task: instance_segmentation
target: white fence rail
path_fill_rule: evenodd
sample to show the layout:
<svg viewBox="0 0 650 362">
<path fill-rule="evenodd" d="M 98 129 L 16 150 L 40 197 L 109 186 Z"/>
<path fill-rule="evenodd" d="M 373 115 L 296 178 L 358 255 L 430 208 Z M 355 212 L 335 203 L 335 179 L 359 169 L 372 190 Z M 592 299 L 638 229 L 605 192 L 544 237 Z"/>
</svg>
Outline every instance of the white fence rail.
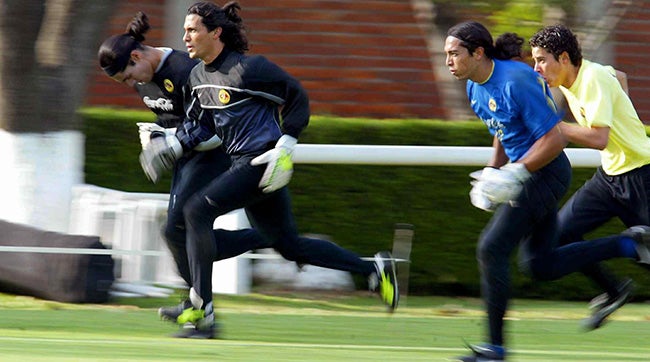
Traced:
<svg viewBox="0 0 650 362">
<path fill-rule="evenodd" d="M 347 164 L 425 166 L 484 166 L 489 160 L 494 150 L 490 147 L 424 146 L 357 145 L 331 145 L 309 144 L 298 144 L 294 156 L 294 162 L 309 164 Z M 565 150 L 573 167 L 597 167 L 600 163 L 600 157 L 598 151 L 591 149 L 581 149 L 571 148 Z"/>
<path fill-rule="evenodd" d="M 78 250 L 51 248 L 0 247 L 0 252 L 85 253 L 111 253 L 117 261 L 116 272 L 118 281 L 127 283 L 180 285 L 184 282 L 177 276 L 174 262 L 161 237 L 161 228 L 165 220 L 168 200 L 168 194 L 132 193 L 113 190 L 90 185 L 80 185 L 73 188 L 69 234 L 96 235 L 112 250 L 104 251 L 85 249 Z M 312 164 L 326 164 L 452 166 L 484 166 L 493 154 L 491 147 L 380 146 L 356 145 L 324 145 L 302 144 L 297 146 L 294 157 L 295 163 Z M 213 283 L 215 293 L 240 294 L 249 293 L 252 279 L 251 254 L 218 262 L 214 264 Z M 597 167 L 601 160 L 597 151 L 588 149 L 567 149 L 567 153 L 574 167 Z M 215 227 L 232 230 L 250 226 L 242 210 L 237 210 L 215 220 Z"/>
</svg>

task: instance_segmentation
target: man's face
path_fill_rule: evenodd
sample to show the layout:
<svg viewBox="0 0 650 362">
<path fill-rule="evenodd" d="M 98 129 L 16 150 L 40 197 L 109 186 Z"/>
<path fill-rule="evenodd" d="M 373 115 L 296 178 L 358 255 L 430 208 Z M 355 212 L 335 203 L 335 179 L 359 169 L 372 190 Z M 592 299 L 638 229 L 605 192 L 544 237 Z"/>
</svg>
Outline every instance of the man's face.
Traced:
<svg viewBox="0 0 650 362">
<path fill-rule="evenodd" d="M 446 65 L 448 66 L 449 70 L 454 77 L 459 80 L 465 80 L 470 79 L 477 69 L 478 63 L 476 59 L 471 55 L 469 53 L 468 49 L 461 45 L 461 40 L 451 36 L 447 36 L 445 43 L 444 50 L 446 54 Z"/>
<path fill-rule="evenodd" d="M 562 65 L 553 55 L 545 49 L 540 47 L 533 47 L 531 51 L 533 58 L 535 62 L 534 67 L 535 71 L 539 73 L 546 81 L 550 87 L 557 87 L 563 84 L 563 76 Z M 564 56 L 566 54 L 561 54 L 560 57 Z"/>
<path fill-rule="evenodd" d="M 221 49 L 215 50 L 215 34 L 218 37 L 215 33 L 220 32 L 220 27 L 210 32 L 208 30 L 202 22 L 202 18 L 195 14 L 190 14 L 186 16 L 184 24 L 184 34 L 183 39 L 190 57 L 196 59 L 200 59 L 207 63 L 211 62 L 220 53 Z"/>
<path fill-rule="evenodd" d="M 140 50 L 133 50 L 126 68 L 122 71 L 117 73 L 111 77 L 114 80 L 132 87 L 137 83 L 144 83 L 149 82 L 152 80 L 155 70 L 152 65 L 144 56 Z"/>
</svg>

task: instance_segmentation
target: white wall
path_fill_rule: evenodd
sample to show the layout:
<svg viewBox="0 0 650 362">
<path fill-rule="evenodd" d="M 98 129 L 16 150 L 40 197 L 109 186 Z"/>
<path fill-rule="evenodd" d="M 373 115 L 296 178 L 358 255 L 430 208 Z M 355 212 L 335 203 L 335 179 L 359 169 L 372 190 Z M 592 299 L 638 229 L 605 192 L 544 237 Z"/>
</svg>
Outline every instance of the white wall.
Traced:
<svg viewBox="0 0 650 362">
<path fill-rule="evenodd" d="M 0 129 L 0 168 L 2 176 L 0 180 L 0 218 L 10 222 L 29 225 L 47 231 L 66 232 L 68 228 L 72 187 L 83 182 L 84 146 L 84 137 L 81 132 L 67 131 L 44 133 L 10 133 Z"/>
</svg>

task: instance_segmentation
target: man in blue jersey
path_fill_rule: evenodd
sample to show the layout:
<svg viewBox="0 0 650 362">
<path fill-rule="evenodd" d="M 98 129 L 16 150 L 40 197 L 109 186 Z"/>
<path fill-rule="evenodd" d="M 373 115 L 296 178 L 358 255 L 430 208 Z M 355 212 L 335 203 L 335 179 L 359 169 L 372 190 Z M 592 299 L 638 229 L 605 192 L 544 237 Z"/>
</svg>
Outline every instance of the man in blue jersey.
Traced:
<svg viewBox="0 0 650 362">
<path fill-rule="evenodd" d="M 483 230 L 478 241 L 477 256 L 481 277 L 482 296 L 487 307 L 489 343 L 469 346 L 473 354 L 457 359 L 466 362 L 501 361 L 507 359 L 504 344 L 504 321 L 510 293 L 509 260 L 516 247 L 520 246 L 521 264 L 535 279 L 552 280 L 579 270 L 586 265 L 611 258 L 626 257 L 645 263 L 650 263 L 643 255 L 650 252 L 650 227 L 632 227 L 621 234 L 584 243 L 573 243 L 556 249 L 558 227 L 557 222 L 558 204 L 567 191 L 571 176 L 571 166 L 563 150 L 567 143 L 558 126 L 560 120 L 548 86 L 542 77 L 526 64 L 512 59 L 520 56 L 523 39 L 511 33 L 504 34 L 494 42 L 490 33 L 482 24 L 475 22 L 463 22 L 449 29 L 445 43 L 449 71 L 458 79 L 467 81 L 467 92 L 471 107 L 493 136 L 493 156 L 476 180 L 470 193 L 470 200 L 474 206 L 495 213 Z"/>
<path fill-rule="evenodd" d="M 189 102 L 186 119 L 173 138 L 154 139 L 158 146 L 143 152 L 142 162 L 152 175 L 156 175 L 173 165 L 180 156 L 216 134 L 223 142 L 223 147 L 232 160 L 232 165 L 227 171 L 193 194 L 184 207 L 188 238 L 188 254 L 192 283 L 190 293 L 191 307 L 186 309 L 176 320 L 180 323 L 191 322 L 196 327 L 188 330 L 187 337 L 200 338 L 212 338 L 215 322 L 212 291 L 212 259 L 218 251 L 218 242 L 211 230 L 215 218 L 237 208 L 244 208 L 251 223 L 283 257 L 301 264 L 308 264 L 357 273 L 368 278 L 370 288 L 377 290 L 390 311 L 397 307 L 399 296 L 393 259 L 388 252 L 377 253 L 373 261 L 367 261 L 331 242 L 312 238 L 299 237 L 293 214 L 287 185 L 291 177 L 293 168 L 291 156 L 298 137 L 309 121 L 309 102 L 306 92 L 297 80 L 263 56 L 247 56 L 248 44 L 238 2 L 229 2 L 221 8 L 210 2 L 200 2 L 191 6 L 185 19 L 183 39 L 191 57 L 203 61 L 191 71 L 188 84 L 192 96 Z M 211 128 L 201 128 L 202 124 L 210 124 Z M 225 240 L 228 234 L 219 236 Z"/>
<path fill-rule="evenodd" d="M 584 59 L 577 39 L 570 29 L 563 25 L 547 26 L 535 34 L 530 40 L 536 71 L 553 87 L 558 87 L 563 94 L 577 123 L 562 122 L 558 125 L 569 141 L 601 151 L 601 165 L 591 179 L 584 184 L 567 202 L 559 212 L 560 243 L 565 244 L 581 240 L 585 235 L 614 218 L 618 218 L 627 226 L 650 224 L 650 141 L 633 105 L 626 91 L 619 83 L 615 69 Z M 632 289 L 631 280 L 618 281 L 601 266 L 595 264 L 582 271 L 605 290 L 606 294 L 594 301 L 592 315 L 583 322 L 588 330 L 598 328 L 610 314 L 620 307 L 629 299 Z"/>
</svg>

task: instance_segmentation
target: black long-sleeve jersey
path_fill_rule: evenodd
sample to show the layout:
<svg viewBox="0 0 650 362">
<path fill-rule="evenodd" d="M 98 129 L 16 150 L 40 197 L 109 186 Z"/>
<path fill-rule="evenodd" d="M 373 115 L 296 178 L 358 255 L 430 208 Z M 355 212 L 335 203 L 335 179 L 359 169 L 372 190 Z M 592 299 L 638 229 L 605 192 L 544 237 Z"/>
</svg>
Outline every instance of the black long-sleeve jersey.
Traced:
<svg viewBox="0 0 650 362">
<path fill-rule="evenodd" d="M 184 87 L 186 84 L 191 70 L 197 65 L 198 61 L 189 57 L 188 53 L 172 49 L 162 60 L 161 64 L 155 72 L 151 82 L 143 83 L 138 83 L 134 86 L 147 107 L 157 115 L 156 123 L 162 127 L 167 128 L 173 128 L 179 126 L 183 121 L 185 115 L 184 100 Z"/>
<path fill-rule="evenodd" d="M 183 125 L 176 134 L 185 150 L 191 150 L 198 144 L 215 134 L 221 138 L 226 153 L 234 155 L 243 154 L 260 153 L 273 147 L 283 133 L 296 138 L 308 124 L 310 113 L 307 93 L 297 80 L 263 56 L 249 56 L 224 48 L 220 55 L 211 63 L 198 65 L 191 72 L 187 87 L 192 98 L 187 100 L 187 116 Z"/>
</svg>

